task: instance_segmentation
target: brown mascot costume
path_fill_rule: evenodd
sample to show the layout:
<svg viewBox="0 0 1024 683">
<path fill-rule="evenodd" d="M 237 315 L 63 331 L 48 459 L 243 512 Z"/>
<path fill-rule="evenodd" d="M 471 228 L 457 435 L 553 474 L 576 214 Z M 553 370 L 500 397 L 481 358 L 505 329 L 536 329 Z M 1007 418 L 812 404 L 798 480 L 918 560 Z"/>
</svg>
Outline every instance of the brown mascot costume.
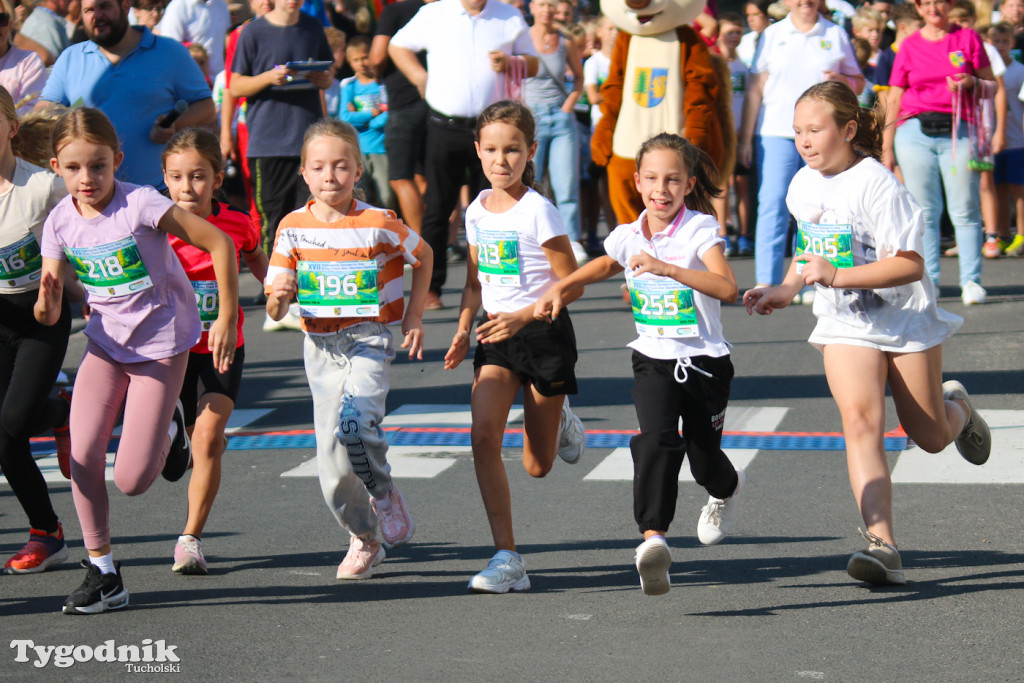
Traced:
<svg viewBox="0 0 1024 683">
<path fill-rule="evenodd" d="M 710 155 L 722 177 L 727 178 L 725 166 L 735 151 L 735 133 L 731 111 L 731 91 L 728 65 L 720 57 L 710 55 L 703 40 L 690 25 L 705 6 L 705 0 L 601 0 L 601 10 L 620 30 L 613 52 L 608 77 L 602 87 L 602 116 L 595 129 L 591 143 L 594 162 L 607 168 L 610 201 L 619 223 L 630 223 L 644 208 L 634 183 L 635 155 L 642 142 L 660 132 L 678 133 Z"/>
</svg>

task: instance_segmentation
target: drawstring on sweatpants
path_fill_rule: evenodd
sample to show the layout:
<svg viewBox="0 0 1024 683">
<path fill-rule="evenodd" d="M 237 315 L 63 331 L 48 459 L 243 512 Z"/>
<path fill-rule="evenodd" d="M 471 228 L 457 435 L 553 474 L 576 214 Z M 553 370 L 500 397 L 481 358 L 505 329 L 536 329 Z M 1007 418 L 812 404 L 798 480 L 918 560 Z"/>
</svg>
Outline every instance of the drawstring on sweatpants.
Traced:
<svg viewBox="0 0 1024 683">
<path fill-rule="evenodd" d="M 674 377 L 677 383 L 684 384 L 688 379 L 688 369 L 692 369 L 708 378 L 713 378 L 713 374 L 702 369 L 693 364 L 690 357 L 678 358 L 676 364 L 674 371 Z M 682 375 L 680 378 L 680 371 Z"/>
</svg>

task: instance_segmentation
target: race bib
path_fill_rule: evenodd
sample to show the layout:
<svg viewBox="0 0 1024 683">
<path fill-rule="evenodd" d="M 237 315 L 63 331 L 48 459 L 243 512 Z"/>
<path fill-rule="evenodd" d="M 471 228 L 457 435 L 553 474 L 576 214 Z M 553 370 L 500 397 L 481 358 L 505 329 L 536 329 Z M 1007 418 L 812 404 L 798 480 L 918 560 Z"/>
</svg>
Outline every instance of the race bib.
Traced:
<svg viewBox="0 0 1024 683">
<path fill-rule="evenodd" d="M 41 278 L 42 259 L 38 243 L 33 235 L 30 233 L 22 239 L 12 244 L 0 248 L 0 288 L 9 287 L 19 287 L 38 280 Z"/>
<path fill-rule="evenodd" d="M 152 287 L 153 283 L 141 258 L 134 238 L 130 236 L 116 242 L 85 248 L 77 248 L 65 247 L 65 252 L 86 291 L 95 296 L 102 298 L 116 297 L 138 292 Z"/>
<path fill-rule="evenodd" d="M 477 237 L 479 278 L 482 284 L 500 287 L 519 287 L 522 283 L 522 275 L 520 270 L 518 233 L 514 231 L 486 230 L 478 230 Z"/>
<path fill-rule="evenodd" d="M 852 250 L 852 224 L 837 224 L 833 225 L 810 223 L 799 220 L 797 236 L 797 255 L 805 253 L 815 254 L 824 258 L 838 268 L 848 268 L 854 265 Z"/>
<path fill-rule="evenodd" d="M 301 316 L 314 318 L 323 317 L 331 318 L 346 317 L 375 317 L 379 315 L 378 269 L 376 260 L 325 262 L 299 261 L 297 266 L 298 298 Z"/>
<path fill-rule="evenodd" d="M 219 315 L 219 293 L 216 281 L 202 280 L 204 281 L 192 281 L 191 284 L 194 290 L 197 305 L 202 326 L 202 331 L 207 332 Z"/>
<path fill-rule="evenodd" d="M 645 336 L 678 338 L 699 336 L 698 324 L 692 289 L 674 281 L 626 278 L 629 291 L 637 333 Z"/>
</svg>

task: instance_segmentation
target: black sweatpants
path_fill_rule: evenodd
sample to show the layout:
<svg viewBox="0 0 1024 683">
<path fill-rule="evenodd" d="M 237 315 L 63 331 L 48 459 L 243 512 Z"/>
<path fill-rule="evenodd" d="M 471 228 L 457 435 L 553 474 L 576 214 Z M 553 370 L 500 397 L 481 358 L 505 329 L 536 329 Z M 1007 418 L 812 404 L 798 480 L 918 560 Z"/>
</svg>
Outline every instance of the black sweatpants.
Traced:
<svg viewBox="0 0 1024 683">
<path fill-rule="evenodd" d="M 310 191 L 300 173 L 301 159 L 297 157 L 249 157 L 249 163 L 255 204 L 262 223 L 262 243 L 267 256 L 271 254 L 278 227 L 285 215 L 304 206 L 310 198 Z"/>
<path fill-rule="evenodd" d="M 427 128 L 425 174 L 427 185 L 424 200 L 422 236 L 430 246 L 434 255 L 432 275 L 429 290 L 439 294 L 447 278 L 446 250 L 448 242 L 449 218 L 457 204 L 461 185 L 469 184 L 471 202 L 488 184 L 482 173 L 480 161 L 476 154 L 474 145 L 475 133 L 471 126 L 458 124 L 432 113 L 428 115 Z"/>
<path fill-rule="evenodd" d="M 720 447 L 726 409 L 734 370 L 729 356 L 720 357 L 700 356 L 692 358 L 686 382 L 676 381 L 676 360 L 652 359 L 634 350 L 632 357 L 635 385 L 632 392 L 641 433 L 631 439 L 630 445 L 634 466 L 634 515 L 640 531 L 668 530 L 674 516 L 678 491 L 678 478 L 684 457 L 688 455 L 691 472 L 696 482 L 717 498 L 728 498 L 735 490 L 739 478 L 734 467 Z M 683 437 L 677 432 L 680 417 L 683 421 Z M 713 375 L 707 377 L 696 369 Z"/>
<path fill-rule="evenodd" d="M 58 530 L 58 518 L 51 505 L 46 483 L 31 454 L 30 438 L 67 422 L 70 409 L 64 400 L 48 398 L 63 362 L 68 343 L 71 316 L 66 298 L 62 301 L 61 317 L 54 326 L 44 326 L 35 320 L 32 309 L 37 297 L 37 292 L 0 295 L 0 468 L 27 515 L 32 528 L 50 533 Z"/>
</svg>

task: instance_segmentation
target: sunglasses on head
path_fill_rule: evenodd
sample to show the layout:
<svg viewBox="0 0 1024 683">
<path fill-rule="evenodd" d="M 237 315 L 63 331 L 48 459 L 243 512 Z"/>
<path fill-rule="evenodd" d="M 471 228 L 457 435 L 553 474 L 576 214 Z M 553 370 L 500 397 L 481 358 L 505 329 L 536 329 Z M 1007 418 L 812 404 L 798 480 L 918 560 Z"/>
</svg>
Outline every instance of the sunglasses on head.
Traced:
<svg viewBox="0 0 1024 683">
<path fill-rule="evenodd" d="M 5 12 L 0 12 L 0 28 L 8 26 L 10 23 L 10 15 Z"/>
</svg>

